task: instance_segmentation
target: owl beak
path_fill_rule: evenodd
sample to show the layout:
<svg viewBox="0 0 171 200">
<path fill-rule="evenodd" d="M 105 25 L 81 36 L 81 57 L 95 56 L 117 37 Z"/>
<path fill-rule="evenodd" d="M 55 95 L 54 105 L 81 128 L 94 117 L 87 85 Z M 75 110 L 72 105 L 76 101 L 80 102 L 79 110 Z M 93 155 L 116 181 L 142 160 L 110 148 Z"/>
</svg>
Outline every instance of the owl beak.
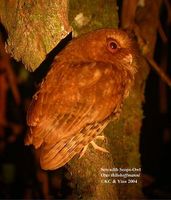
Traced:
<svg viewBox="0 0 171 200">
<path fill-rule="evenodd" d="M 125 67 L 133 74 L 135 74 L 137 71 L 133 63 L 133 58 L 132 54 L 128 54 L 123 58 L 125 59 L 123 59 L 125 63 Z"/>
<path fill-rule="evenodd" d="M 132 54 L 129 54 L 125 56 L 123 60 L 129 64 L 130 66 L 132 64 L 133 60 Z"/>
</svg>

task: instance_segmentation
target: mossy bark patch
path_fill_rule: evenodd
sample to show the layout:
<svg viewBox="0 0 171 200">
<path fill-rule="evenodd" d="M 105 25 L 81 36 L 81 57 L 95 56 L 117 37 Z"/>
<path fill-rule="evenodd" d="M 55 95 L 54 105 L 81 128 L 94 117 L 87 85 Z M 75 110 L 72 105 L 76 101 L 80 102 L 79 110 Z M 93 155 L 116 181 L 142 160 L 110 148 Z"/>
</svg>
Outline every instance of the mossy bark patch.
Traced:
<svg viewBox="0 0 171 200">
<path fill-rule="evenodd" d="M 1 0 L 0 7 L 0 20 L 6 29 L 8 34 L 8 39 L 6 45 L 6 50 L 18 61 L 22 61 L 27 69 L 33 71 L 42 63 L 46 56 L 60 41 L 63 38 L 71 31 L 71 29 L 68 23 L 68 0 L 37 0 L 33 1 L 29 0 L 17 0 L 11 1 Z"/>
</svg>

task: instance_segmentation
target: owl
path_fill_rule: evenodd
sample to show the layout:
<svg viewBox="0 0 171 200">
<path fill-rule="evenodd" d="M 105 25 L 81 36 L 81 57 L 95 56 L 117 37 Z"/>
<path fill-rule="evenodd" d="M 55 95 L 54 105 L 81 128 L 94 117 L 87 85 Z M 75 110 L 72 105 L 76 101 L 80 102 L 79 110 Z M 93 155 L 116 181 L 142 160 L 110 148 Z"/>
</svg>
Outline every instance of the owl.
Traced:
<svg viewBox="0 0 171 200">
<path fill-rule="evenodd" d="M 27 123 L 29 127 L 29 132 L 26 137 L 25 142 L 26 145 L 33 144 L 36 149 L 40 149 L 40 163 L 42 168 L 48 170 L 53 170 L 63 166 L 78 153 L 82 157 L 90 143 L 96 149 L 102 151 L 108 151 L 94 143 L 94 139 L 104 139 L 101 135 L 103 130 L 111 120 L 118 118 L 120 112 L 125 98 L 129 95 L 129 92 L 134 81 L 134 76 L 137 70 L 137 50 L 136 43 L 130 38 L 126 32 L 116 29 L 101 29 L 84 34 L 79 37 L 74 39 L 55 57 L 50 70 L 41 84 L 40 88 L 33 98 L 27 114 Z"/>
</svg>

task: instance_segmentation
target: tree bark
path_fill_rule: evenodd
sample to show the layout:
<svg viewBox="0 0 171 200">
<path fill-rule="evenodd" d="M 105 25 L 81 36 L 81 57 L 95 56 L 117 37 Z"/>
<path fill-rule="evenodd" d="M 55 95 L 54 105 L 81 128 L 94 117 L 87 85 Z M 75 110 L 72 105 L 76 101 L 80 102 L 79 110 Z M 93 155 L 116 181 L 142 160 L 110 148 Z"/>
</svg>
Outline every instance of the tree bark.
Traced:
<svg viewBox="0 0 171 200">
<path fill-rule="evenodd" d="M 145 84 L 149 71 L 149 67 L 145 59 L 142 57 L 139 64 L 139 67 L 134 86 L 129 97 L 124 104 L 123 111 L 120 117 L 119 121 L 110 123 L 104 131 L 107 141 L 104 147 L 110 151 L 110 154 L 95 152 L 94 148 L 89 148 L 84 157 L 79 160 L 76 158 L 69 163 L 69 169 L 76 184 L 76 194 L 84 199 L 94 199 L 92 200 L 101 199 L 111 200 L 122 199 L 142 199 L 143 197 L 141 189 L 141 178 L 137 178 L 137 183 L 128 183 L 129 179 L 127 179 L 127 184 L 121 184 L 104 183 L 105 180 L 110 182 L 114 179 L 110 177 L 103 177 L 102 174 L 111 175 L 111 172 L 103 173 L 103 169 L 133 169 L 137 170 L 136 174 L 140 171 L 137 171 L 141 169 L 139 148 L 140 132 L 143 115 L 142 104 L 144 101 L 144 92 Z M 93 6 L 91 6 L 92 1 L 86 1 L 86 2 L 75 0 L 70 5 L 69 16 L 70 16 L 69 20 L 77 35 L 99 28 L 110 27 L 115 27 L 118 23 L 116 1 L 95 1 Z M 143 40 L 148 44 L 146 48 L 141 46 L 141 51 L 144 52 L 144 48 L 152 55 L 153 55 L 155 45 L 161 0 L 152 1 L 145 1 L 145 5 L 142 7 L 137 7 L 134 21 L 135 20 L 139 28 L 140 35 L 138 35 L 138 39 Z M 110 24 L 106 23 L 102 24 L 101 18 L 105 18 L 100 11 L 105 9 L 102 7 L 109 5 L 108 16 L 110 19 L 110 14 L 114 15 L 113 20 L 110 20 Z M 86 23 L 81 26 L 74 21 L 75 17 L 81 13 L 89 13 L 81 16 L 87 17 L 87 25 Z M 124 180 L 124 178 L 115 178 L 116 182 Z M 98 15 L 100 13 L 100 17 L 91 17 L 94 15 Z M 112 5 L 115 7 L 111 10 Z"/>
<path fill-rule="evenodd" d="M 114 165 L 111 153 L 107 153 L 97 152 L 89 146 L 89 147 L 82 159 L 74 158 L 69 164 L 69 168 L 68 168 L 72 175 L 72 178 L 75 184 L 75 198 L 77 199 L 82 198 L 80 199 L 94 200 L 101 199 L 106 200 L 113 199 L 118 200 L 118 195 L 116 189 L 116 185 L 111 183 L 105 183 L 103 182 L 109 180 L 109 178 L 102 177 L 102 174 L 106 174 L 101 170 L 102 168 L 111 169 L 115 166 Z M 95 1 L 89 0 L 70 0 L 69 3 L 69 21 L 73 29 L 73 35 L 76 36 L 80 35 L 83 33 L 95 30 L 101 28 L 114 28 L 118 27 L 118 17 L 116 1 L 114 0 L 93 0 Z M 109 144 L 107 140 L 103 148 L 109 149 Z M 102 146 L 102 143 L 97 143 Z M 108 136 L 108 133 L 105 135 Z"/>
</svg>

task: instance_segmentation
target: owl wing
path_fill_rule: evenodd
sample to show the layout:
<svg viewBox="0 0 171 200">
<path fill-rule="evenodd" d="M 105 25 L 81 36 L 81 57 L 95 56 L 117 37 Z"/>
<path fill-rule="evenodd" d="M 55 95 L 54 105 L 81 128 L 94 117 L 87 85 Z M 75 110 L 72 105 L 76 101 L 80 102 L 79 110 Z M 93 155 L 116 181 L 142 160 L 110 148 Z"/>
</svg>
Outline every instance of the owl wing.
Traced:
<svg viewBox="0 0 171 200">
<path fill-rule="evenodd" d="M 75 134 L 74 136 L 70 138 L 66 138 L 63 140 L 53 145 L 43 145 L 40 157 L 40 162 L 43 169 L 48 169 L 53 170 L 57 168 L 61 167 L 65 164 L 71 159 L 78 153 L 80 153 L 83 148 L 88 144 L 99 134 L 100 134 L 107 125 L 109 123 L 109 119 L 105 119 L 102 123 L 89 124 L 81 130 L 80 129 L 79 134 Z"/>
<path fill-rule="evenodd" d="M 44 155 L 51 151 L 52 155 L 56 148 L 57 147 L 63 149 L 67 144 L 67 143 L 83 133 L 88 135 L 88 131 L 83 131 L 87 126 L 91 126 L 94 130 L 94 123 L 98 123 L 99 127 L 101 122 L 110 116 L 117 106 L 121 103 L 123 94 L 123 84 L 119 84 L 123 80 L 116 67 L 115 71 L 112 65 L 104 63 L 86 63 L 75 65 L 65 63 L 64 65 L 56 65 L 51 69 L 37 94 L 35 95 L 28 111 L 27 122 L 30 127 L 30 132 L 26 139 L 26 144 L 32 144 L 37 148 L 42 145 L 42 149 L 46 149 Z M 115 84 L 119 87 L 114 87 Z"/>
</svg>

